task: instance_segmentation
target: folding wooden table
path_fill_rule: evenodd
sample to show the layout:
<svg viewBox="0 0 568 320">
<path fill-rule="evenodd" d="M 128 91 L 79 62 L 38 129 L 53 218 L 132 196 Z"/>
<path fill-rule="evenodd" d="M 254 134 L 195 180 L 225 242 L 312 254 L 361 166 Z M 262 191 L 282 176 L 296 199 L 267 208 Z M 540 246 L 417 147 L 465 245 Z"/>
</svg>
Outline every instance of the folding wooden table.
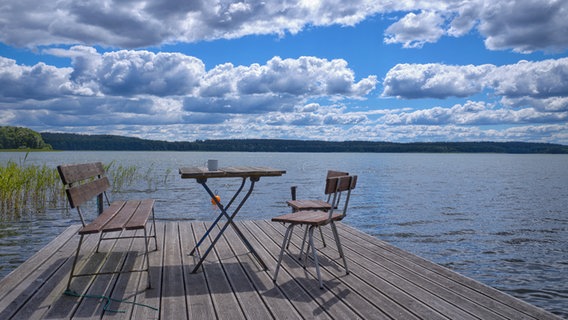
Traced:
<svg viewBox="0 0 568 320">
<path fill-rule="evenodd" d="M 247 200 L 254 189 L 255 183 L 259 181 L 260 177 L 269 176 L 281 176 L 287 171 L 264 167 L 238 166 L 240 167 L 228 167 L 220 168 L 215 171 L 210 171 L 205 167 L 183 167 L 178 170 L 182 179 L 196 179 L 197 183 L 201 184 L 205 190 L 221 211 L 213 223 L 191 251 L 189 255 L 194 255 L 204 240 L 218 223 L 223 216 L 227 220 L 203 255 L 199 255 L 199 260 L 191 273 L 196 272 L 229 225 L 234 229 L 236 233 L 264 270 L 267 269 L 266 265 L 237 226 L 233 222 L 233 220 Z M 242 178 L 242 183 L 226 206 L 222 205 L 211 190 L 207 185 L 207 180 L 211 178 Z M 251 181 L 248 190 L 235 209 L 229 215 L 228 210 L 246 185 L 247 179 Z"/>
</svg>

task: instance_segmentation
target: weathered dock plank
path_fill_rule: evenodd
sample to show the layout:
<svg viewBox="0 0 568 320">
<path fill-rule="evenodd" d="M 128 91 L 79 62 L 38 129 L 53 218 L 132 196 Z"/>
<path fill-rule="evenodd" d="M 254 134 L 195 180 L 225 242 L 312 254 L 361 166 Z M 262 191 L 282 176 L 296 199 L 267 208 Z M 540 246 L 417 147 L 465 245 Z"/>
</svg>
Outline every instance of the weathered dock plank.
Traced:
<svg viewBox="0 0 568 320">
<path fill-rule="evenodd" d="M 363 246 L 372 252 L 376 252 L 376 247 L 384 248 L 383 253 L 388 256 L 391 261 L 397 261 L 408 268 L 415 268 L 415 272 L 432 281 L 436 281 L 444 287 L 449 288 L 453 288 L 453 294 L 472 300 L 479 306 L 492 311 L 502 317 L 510 319 L 538 319 L 550 317 L 551 314 L 542 309 L 538 308 L 512 296 L 454 272 L 450 270 L 432 262 L 411 254 L 380 240 L 345 225 L 340 225 L 344 235 L 350 234 L 356 238 L 346 237 L 354 240 L 348 247 L 352 250 L 360 252 L 359 248 Z"/>
<path fill-rule="evenodd" d="M 224 274 L 221 264 L 219 263 L 220 257 L 215 254 L 211 254 L 207 260 L 202 266 L 204 269 L 197 272 L 204 272 L 208 286 L 215 308 L 218 319 L 246 319 L 237 299 L 231 287 L 229 280 Z M 197 240 L 205 233 L 208 226 L 203 223 L 194 223 L 194 230 L 196 238 Z M 200 253 L 203 253 L 210 243 L 209 238 L 206 238 L 202 245 Z M 190 262 L 193 266 L 197 261 L 197 256 L 195 260 Z M 185 249 L 189 252 L 192 248 Z M 187 274 L 191 276 L 195 274 Z"/>
<path fill-rule="evenodd" d="M 157 222 L 158 251 L 150 251 L 152 289 L 146 289 L 147 274 L 143 272 L 75 278 L 71 286 L 79 296 L 65 295 L 66 285 L 78 239 L 76 226 L 72 226 L 0 282 L 0 319 L 278 319 L 352 319 L 561 319 L 553 314 L 409 253 L 343 224 L 338 225 L 350 271 L 346 276 L 330 230 L 324 229 L 327 245 L 324 249 L 318 235 L 315 239 L 320 252 L 324 290 L 319 289 L 312 260 L 308 259 L 306 269 L 296 255 L 285 255 L 277 284 L 271 281 L 285 226 L 267 221 L 238 221 L 237 225 L 268 266 L 269 271 L 263 271 L 230 227 L 196 274 L 190 273 L 197 260 L 188 254 L 210 225 L 205 222 Z M 79 262 L 79 270 L 129 270 L 143 265 L 143 239 L 104 240 L 99 253 L 95 252 L 97 235 L 86 237 Z M 289 248 L 293 254 L 300 251 L 302 231 L 296 230 Z M 219 230 L 217 226 L 201 246 L 204 251 Z"/>
<path fill-rule="evenodd" d="M 164 224 L 160 223 L 156 225 L 156 232 L 158 243 L 158 251 L 150 251 L 150 276 L 152 280 L 152 289 L 146 291 L 147 275 L 145 272 L 138 273 L 137 283 L 132 287 L 137 288 L 133 292 L 134 296 L 126 296 L 123 298 L 133 302 L 131 317 L 126 319 L 158 319 L 160 315 L 160 304 L 162 293 L 162 281 L 164 254 L 166 251 L 166 245 L 170 242 L 165 240 L 166 227 L 170 224 Z M 139 256 L 139 259 L 143 259 L 142 250 L 143 243 L 137 240 Z M 129 308 L 124 303 L 114 308 Z M 113 314 L 108 312 L 104 314 L 109 317 Z"/>
<path fill-rule="evenodd" d="M 188 300 L 188 304 L 190 307 L 188 311 L 188 319 L 213 319 L 217 318 L 212 296 L 209 292 L 208 287 L 207 280 L 204 273 L 200 272 L 189 276 L 185 276 L 185 286 L 186 290 L 185 294 Z M 190 251 L 195 245 L 198 239 L 194 232 L 193 224 L 185 223 L 180 223 L 179 227 L 182 251 L 181 252 L 184 263 L 184 275 L 189 275 L 192 270 L 195 263 L 193 257 L 188 255 Z"/>
<path fill-rule="evenodd" d="M 0 281 L 0 319 L 21 318 L 29 319 L 40 318 L 49 308 L 56 298 L 51 294 L 57 289 L 61 282 L 66 281 L 58 271 L 67 261 L 72 252 L 64 249 L 71 247 L 65 244 L 71 243 L 71 245 L 76 247 L 78 240 L 74 235 L 78 232 L 79 226 L 72 226 L 67 229 L 46 246 L 39 251 L 29 259 Z M 55 279 L 48 283 L 47 279 Z M 25 304 L 30 307 L 24 308 Z"/>
<path fill-rule="evenodd" d="M 286 254 L 282 264 L 287 266 L 286 270 L 292 278 L 288 281 L 297 281 L 308 294 L 320 305 L 318 310 L 312 311 L 311 316 L 318 316 L 320 312 L 324 312 L 334 318 L 347 319 L 352 319 L 365 318 L 363 313 L 367 310 L 376 310 L 373 314 L 374 319 L 386 318 L 380 310 L 375 308 L 364 300 L 360 295 L 365 293 L 355 292 L 345 285 L 345 283 L 339 280 L 344 277 L 350 277 L 340 268 L 335 268 L 335 261 L 334 264 L 334 272 L 329 272 L 330 262 L 322 257 L 320 262 L 322 266 L 322 279 L 326 279 L 324 285 L 326 290 L 319 289 L 319 284 L 314 280 L 316 277 L 313 265 L 313 261 L 308 260 L 308 267 L 304 269 L 301 262 L 294 257 L 293 258 Z M 272 260 L 274 264 L 269 265 L 272 271 L 275 268 L 277 255 L 283 238 L 283 228 L 274 228 L 278 225 L 264 221 L 257 232 L 270 232 L 269 239 L 271 238 L 269 251 L 274 254 Z M 293 252 L 299 252 L 301 239 L 297 236 L 291 247 Z M 296 234 L 302 234 L 299 230 Z M 263 245 L 269 245 L 267 241 Z M 278 284 L 282 283 L 279 278 Z M 354 296 L 358 296 L 352 299 L 350 298 Z M 346 299 L 349 295 L 350 299 Z"/>
</svg>

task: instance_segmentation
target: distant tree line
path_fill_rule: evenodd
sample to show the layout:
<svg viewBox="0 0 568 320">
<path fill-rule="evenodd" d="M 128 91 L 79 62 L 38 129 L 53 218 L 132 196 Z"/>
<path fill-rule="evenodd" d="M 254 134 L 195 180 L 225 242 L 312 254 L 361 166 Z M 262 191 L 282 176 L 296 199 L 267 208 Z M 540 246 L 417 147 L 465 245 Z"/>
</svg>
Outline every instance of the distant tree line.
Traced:
<svg viewBox="0 0 568 320">
<path fill-rule="evenodd" d="M 0 149 L 94 150 L 137 151 L 231 151 L 254 152 L 332 152 L 413 153 L 539 153 L 568 154 L 568 146 L 556 144 L 542 143 L 510 142 L 425 142 L 403 143 L 360 141 L 346 141 L 340 142 L 330 141 L 264 139 L 236 139 L 183 141 L 173 142 L 112 135 L 89 135 L 62 133 L 39 133 L 27 128 L 4 126 L 0 126 Z"/>
<path fill-rule="evenodd" d="M 51 149 L 50 145 L 45 143 L 42 137 L 39 133 L 27 128 L 8 126 L 0 126 L 0 149 Z"/>
<path fill-rule="evenodd" d="M 341 142 L 268 139 L 236 139 L 214 140 L 197 140 L 193 142 L 172 142 L 111 135 L 88 135 L 61 133 L 41 133 L 43 140 L 57 150 L 102 150 L 129 151 L 230 151 L 253 152 L 360 152 L 383 153 L 517 153 L 541 153 L 568 154 L 568 146 L 545 143 L 508 142 L 425 142 L 403 143 L 358 141 L 345 141 Z"/>
</svg>

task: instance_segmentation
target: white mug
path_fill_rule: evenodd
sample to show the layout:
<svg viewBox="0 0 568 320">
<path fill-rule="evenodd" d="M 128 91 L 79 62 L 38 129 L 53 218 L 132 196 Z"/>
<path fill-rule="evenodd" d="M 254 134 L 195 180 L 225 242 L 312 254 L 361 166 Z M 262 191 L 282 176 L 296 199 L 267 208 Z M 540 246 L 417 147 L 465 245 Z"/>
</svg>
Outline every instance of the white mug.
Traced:
<svg viewBox="0 0 568 320">
<path fill-rule="evenodd" d="M 207 167 L 209 171 L 217 171 L 218 169 L 218 160 L 214 160 L 210 159 L 211 160 L 207 160 Z"/>
</svg>

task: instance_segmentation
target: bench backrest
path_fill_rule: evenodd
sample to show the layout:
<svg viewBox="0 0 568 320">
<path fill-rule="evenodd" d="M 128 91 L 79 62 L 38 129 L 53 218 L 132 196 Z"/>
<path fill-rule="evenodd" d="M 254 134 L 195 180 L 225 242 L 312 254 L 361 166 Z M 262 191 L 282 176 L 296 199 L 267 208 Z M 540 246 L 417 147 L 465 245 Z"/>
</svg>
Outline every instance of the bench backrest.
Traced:
<svg viewBox="0 0 568 320">
<path fill-rule="evenodd" d="M 94 196 L 101 196 L 99 200 L 102 200 L 102 196 L 110 187 L 110 183 L 108 179 L 105 175 L 104 166 L 99 162 L 94 163 L 61 165 L 57 167 L 61 179 L 65 187 L 67 196 L 69 203 L 72 208 L 77 208 L 87 201 L 91 200 Z M 102 201 L 99 203 L 99 212 L 102 205 Z"/>
</svg>

